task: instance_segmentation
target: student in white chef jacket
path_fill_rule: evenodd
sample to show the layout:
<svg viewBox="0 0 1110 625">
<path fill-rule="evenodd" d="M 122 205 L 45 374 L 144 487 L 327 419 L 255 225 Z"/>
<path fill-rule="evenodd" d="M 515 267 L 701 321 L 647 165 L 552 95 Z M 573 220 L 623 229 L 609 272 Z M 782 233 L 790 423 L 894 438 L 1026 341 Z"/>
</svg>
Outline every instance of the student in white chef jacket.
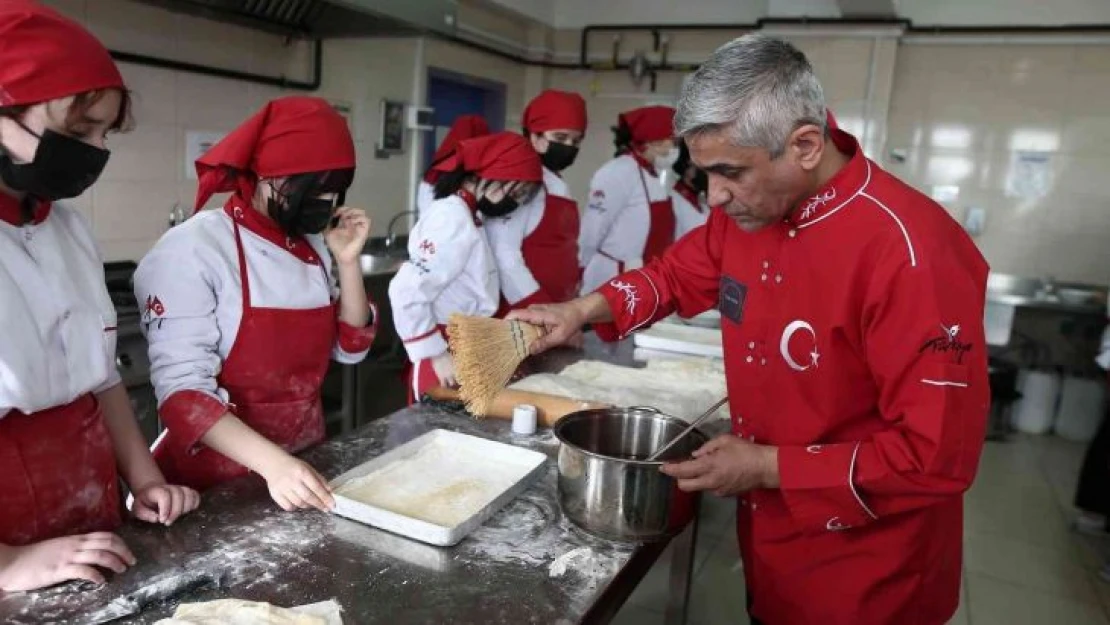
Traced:
<svg viewBox="0 0 1110 625">
<path fill-rule="evenodd" d="M 291 95 L 270 102 L 196 161 L 199 183 L 196 206 L 200 209 L 213 193 L 231 192 L 222 210 L 203 211 L 168 232 L 142 261 L 135 275 L 135 293 L 146 310 L 142 327 L 149 344 L 151 375 L 166 433 L 155 445 L 155 457 L 164 472 L 201 491 L 252 471 L 264 477 L 273 500 L 285 510 L 312 507 L 326 511 L 334 505 L 326 479 L 294 454 L 324 439 L 325 427 L 320 390 L 331 360 L 351 365 L 363 360 L 374 338 L 374 327 L 358 259 L 369 233 L 370 221 L 361 209 L 341 205 L 355 173 L 355 148 L 346 122 L 325 99 Z"/>
<path fill-rule="evenodd" d="M 410 257 L 390 283 L 389 292 L 395 326 L 403 342 L 412 366 L 410 374 L 410 402 L 418 401 L 428 389 L 437 386 L 453 387 L 456 382 L 454 363 L 447 344 L 445 329 L 451 315 L 457 313 L 472 316 L 493 316 L 498 308 L 500 289 L 498 269 L 483 226 L 483 221 L 505 217 L 536 195 L 542 178 L 541 160 L 527 139 L 514 133 L 503 132 L 460 142 L 449 155 L 434 166 L 440 174 L 436 183 L 436 199 L 420 218 L 410 235 L 408 246 Z"/>
<path fill-rule="evenodd" d="M 432 163 L 418 185 L 417 194 L 417 213 L 423 213 L 430 207 L 435 198 L 434 185 L 440 174 L 435 168 L 435 164 L 453 153 L 454 149 L 460 141 L 490 134 L 487 122 L 481 115 L 460 115 L 454 122 L 434 154 L 432 159 Z"/>
<path fill-rule="evenodd" d="M 105 285 L 102 261 L 89 224 L 76 210 L 53 202 L 79 196 L 99 177 L 109 158 L 105 137 L 127 123 L 131 104 L 122 77 L 104 47 L 80 25 L 34 2 L 0 2 L 0 334 L 0 592 L 26 591 L 77 579 L 103 584 L 106 570 L 121 573 L 137 561 L 114 531 L 122 523 L 120 477 L 135 496 L 131 514 L 146 522 L 169 524 L 198 505 L 199 497 L 192 489 L 168 485 L 149 453 L 115 363 L 116 315 Z"/>
<path fill-rule="evenodd" d="M 579 244 L 583 274 L 582 294 L 591 293 L 616 275 L 641 266 L 662 254 L 675 240 L 676 219 L 670 192 L 659 180 L 659 174 L 672 167 L 679 155 L 673 132 L 674 109 L 666 106 L 648 106 L 622 114 L 614 130 L 618 156 L 598 169 L 591 183 L 587 207 L 582 219 L 582 230 Z"/>
<path fill-rule="evenodd" d="M 523 115 L 524 132 L 543 162 L 544 187 L 531 201 L 509 216 L 489 221 L 486 228 L 500 273 L 502 293 L 500 316 L 513 309 L 524 308 L 534 304 L 569 301 L 577 296 L 581 278 L 579 262 L 580 211 L 560 173 L 571 166 L 576 158 L 587 127 L 587 112 L 585 100 L 580 94 L 556 90 L 546 90 L 530 102 Z"/>
</svg>

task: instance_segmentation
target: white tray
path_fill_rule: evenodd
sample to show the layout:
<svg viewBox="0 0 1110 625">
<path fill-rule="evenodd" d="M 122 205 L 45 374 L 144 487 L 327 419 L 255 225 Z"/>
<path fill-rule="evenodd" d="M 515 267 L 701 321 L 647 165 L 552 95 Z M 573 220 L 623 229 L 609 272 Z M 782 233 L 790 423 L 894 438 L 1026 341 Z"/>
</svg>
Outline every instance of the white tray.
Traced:
<svg viewBox="0 0 1110 625">
<path fill-rule="evenodd" d="M 704 328 L 717 329 L 721 328 L 721 319 L 720 312 L 714 308 L 690 318 L 685 319 L 676 314 L 669 316 L 661 321 L 664 322 L 679 325 L 691 326 Z"/>
<path fill-rule="evenodd" d="M 659 324 L 635 334 L 634 339 L 635 346 L 646 349 L 671 352 L 723 359 L 723 349 L 721 335 L 721 331 L 673 324 Z"/>
<path fill-rule="evenodd" d="M 439 546 L 454 546 L 518 495 L 542 472 L 547 459 L 544 454 L 481 438 L 437 429 L 356 467 L 333 480 L 331 484 L 335 492 L 335 514 L 426 543 Z M 360 500 L 353 498 L 350 489 L 363 477 L 362 486 L 370 485 L 370 493 Z"/>
</svg>

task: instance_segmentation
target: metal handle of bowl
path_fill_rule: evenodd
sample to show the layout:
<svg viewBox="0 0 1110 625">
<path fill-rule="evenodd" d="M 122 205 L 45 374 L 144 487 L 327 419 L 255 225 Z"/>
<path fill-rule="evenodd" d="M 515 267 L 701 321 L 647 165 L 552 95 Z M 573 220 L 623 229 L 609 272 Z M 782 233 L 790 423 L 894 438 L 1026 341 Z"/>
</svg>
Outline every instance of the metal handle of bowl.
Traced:
<svg viewBox="0 0 1110 625">
<path fill-rule="evenodd" d="M 691 422 L 689 426 L 648 457 L 647 461 L 652 462 L 656 460 L 692 431 L 706 419 L 727 403 L 729 397 L 725 396 L 716 403 L 701 415 Z"/>
</svg>

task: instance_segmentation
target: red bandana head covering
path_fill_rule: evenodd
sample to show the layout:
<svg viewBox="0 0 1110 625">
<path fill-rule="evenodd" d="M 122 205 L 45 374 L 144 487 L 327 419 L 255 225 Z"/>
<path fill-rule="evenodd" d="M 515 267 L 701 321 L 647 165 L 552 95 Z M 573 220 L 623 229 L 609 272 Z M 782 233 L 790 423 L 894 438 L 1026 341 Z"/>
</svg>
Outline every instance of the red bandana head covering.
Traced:
<svg viewBox="0 0 1110 625">
<path fill-rule="evenodd" d="M 291 96 L 272 101 L 213 147 L 196 162 L 199 184 L 195 209 L 200 209 L 213 194 L 238 190 L 245 198 L 253 194 L 257 178 L 271 178 L 305 173 L 355 168 L 356 161 L 354 145 L 345 119 L 324 99 L 305 96 Z M 246 175 L 228 176 L 227 167 Z"/>
<path fill-rule="evenodd" d="M 587 125 L 587 112 L 586 103 L 583 97 L 577 93 L 554 90 L 546 90 L 530 102 L 523 113 L 523 128 L 529 132 L 537 134 L 552 130 L 575 130 L 585 133 Z"/>
<path fill-rule="evenodd" d="M 79 24 L 32 0 L 0 0 L 0 106 L 28 105 L 101 89 L 124 89 L 124 81 L 106 48 Z"/>
<path fill-rule="evenodd" d="M 457 118 L 446 135 L 434 154 L 432 161 L 432 165 L 426 173 L 423 179 L 429 184 L 434 184 L 438 178 L 439 173 L 433 166 L 451 154 L 460 141 L 488 135 L 490 131 L 487 123 L 481 115 L 462 115 Z"/>
<path fill-rule="evenodd" d="M 451 172 L 461 167 L 464 171 L 475 174 L 483 180 L 539 182 L 542 180 L 542 168 L 540 158 L 526 138 L 519 134 L 508 132 L 501 132 L 460 142 L 448 156 L 434 165 L 433 170 L 440 172 Z"/>
<path fill-rule="evenodd" d="M 639 108 L 619 115 L 620 122 L 629 128 L 633 142 L 639 144 L 670 139 L 674 138 L 674 125 L 675 109 L 668 106 L 651 106 Z"/>
</svg>

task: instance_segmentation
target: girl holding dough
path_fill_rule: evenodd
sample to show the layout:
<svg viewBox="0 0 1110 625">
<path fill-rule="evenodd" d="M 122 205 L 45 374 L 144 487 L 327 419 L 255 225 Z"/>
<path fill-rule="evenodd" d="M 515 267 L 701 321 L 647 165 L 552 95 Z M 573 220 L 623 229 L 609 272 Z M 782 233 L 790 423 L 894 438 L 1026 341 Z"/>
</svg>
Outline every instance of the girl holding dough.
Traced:
<svg viewBox="0 0 1110 625">
<path fill-rule="evenodd" d="M 146 446 L 115 363 L 116 314 L 105 285 L 102 260 L 89 225 L 79 212 L 56 201 L 78 197 L 98 179 L 108 160 L 105 137 L 127 123 L 130 100 L 122 78 L 105 48 L 78 24 L 30 0 L 0 1 L 0 329 L 0 561 L 0 591 L 23 591 L 77 579 L 103 583 L 102 568 L 120 573 L 135 563 L 135 557 L 114 531 L 122 523 L 120 477 L 136 498 L 131 513 L 146 522 L 169 524 L 198 505 L 198 494 L 190 488 L 168 485 Z"/>
<path fill-rule="evenodd" d="M 370 231 L 370 220 L 361 209 L 343 206 L 343 198 L 354 177 L 355 149 L 345 120 L 325 100 L 309 97 L 287 97 L 270 102 L 197 161 L 199 210 L 214 193 L 231 192 L 222 209 L 203 211 L 166 233 L 141 263 L 135 275 L 136 297 L 145 310 L 142 327 L 149 343 L 152 382 L 159 401 L 159 415 L 167 430 L 155 444 L 155 458 L 167 475 L 202 490 L 251 471 L 263 476 L 274 500 L 285 510 L 310 507 L 326 510 L 334 504 L 326 481 L 311 466 L 291 455 L 321 441 L 325 434 L 320 389 L 331 358 L 348 365 L 360 362 L 369 350 L 375 331 L 358 258 Z"/>
</svg>

